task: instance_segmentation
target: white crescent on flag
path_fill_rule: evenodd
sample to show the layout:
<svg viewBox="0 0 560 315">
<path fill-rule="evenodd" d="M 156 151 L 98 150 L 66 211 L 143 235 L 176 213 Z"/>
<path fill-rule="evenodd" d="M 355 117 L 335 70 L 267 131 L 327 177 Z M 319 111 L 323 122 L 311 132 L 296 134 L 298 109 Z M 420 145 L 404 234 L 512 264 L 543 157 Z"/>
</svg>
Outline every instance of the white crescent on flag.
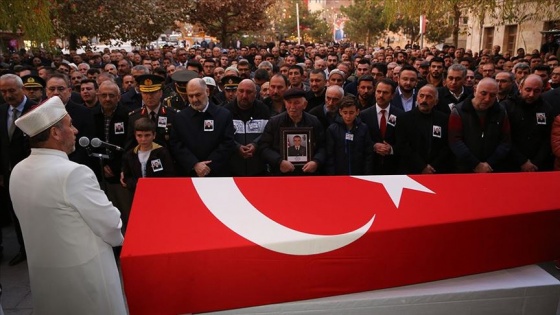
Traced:
<svg viewBox="0 0 560 315">
<path fill-rule="evenodd" d="M 343 234 L 329 235 L 310 234 L 291 229 L 267 217 L 250 203 L 239 189 L 233 178 L 229 177 L 222 178 L 192 178 L 193 185 L 204 204 L 215 217 L 235 233 L 260 246 L 276 252 L 292 255 L 314 255 L 329 252 L 346 246 L 362 237 L 371 227 L 375 219 L 375 213 L 367 223 L 355 230 Z M 397 208 L 403 188 L 408 188 L 433 193 L 428 189 L 407 176 L 356 176 L 355 178 L 383 184 Z M 219 187 L 220 197 L 216 196 L 216 187 Z"/>
</svg>

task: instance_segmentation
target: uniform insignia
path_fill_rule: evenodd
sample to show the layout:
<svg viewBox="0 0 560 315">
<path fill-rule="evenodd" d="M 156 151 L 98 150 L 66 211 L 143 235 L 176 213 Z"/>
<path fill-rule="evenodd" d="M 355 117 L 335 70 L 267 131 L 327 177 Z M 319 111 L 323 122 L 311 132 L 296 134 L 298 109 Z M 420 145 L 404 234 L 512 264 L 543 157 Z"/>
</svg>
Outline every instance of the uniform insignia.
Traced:
<svg viewBox="0 0 560 315">
<path fill-rule="evenodd" d="M 153 84 L 152 80 L 148 79 L 147 78 L 144 82 L 144 85 L 149 86 L 151 86 Z"/>
<path fill-rule="evenodd" d="M 233 80 L 231 79 L 226 83 L 229 84 L 234 84 Z"/>
<path fill-rule="evenodd" d="M 35 79 L 31 77 L 29 78 L 28 78 L 27 82 L 30 83 L 34 83 L 35 81 Z"/>
</svg>

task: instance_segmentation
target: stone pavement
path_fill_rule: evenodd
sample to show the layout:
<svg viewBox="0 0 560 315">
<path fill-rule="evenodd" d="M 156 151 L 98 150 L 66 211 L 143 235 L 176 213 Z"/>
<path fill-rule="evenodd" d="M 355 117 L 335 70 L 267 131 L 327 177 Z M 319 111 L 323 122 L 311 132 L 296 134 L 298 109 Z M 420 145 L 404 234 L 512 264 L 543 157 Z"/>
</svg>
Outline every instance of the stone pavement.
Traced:
<svg viewBox="0 0 560 315">
<path fill-rule="evenodd" d="M 3 290 L 1 298 L 1 304 L 5 315 L 29 315 L 33 314 L 32 303 L 32 296 L 30 290 L 28 270 L 26 261 L 15 266 L 9 266 L 8 261 L 17 254 L 18 248 L 16 237 L 13 227 L 4 227 L 2 231 L 4 238 L 4 257 L 0 263 L 0 281 Z M 552 262 L 540 264 L 542 268 L 560 280 L 560 272 L 554 266 Z M 560 315 L 560 308 L 557 314 Z"/>
</svg>

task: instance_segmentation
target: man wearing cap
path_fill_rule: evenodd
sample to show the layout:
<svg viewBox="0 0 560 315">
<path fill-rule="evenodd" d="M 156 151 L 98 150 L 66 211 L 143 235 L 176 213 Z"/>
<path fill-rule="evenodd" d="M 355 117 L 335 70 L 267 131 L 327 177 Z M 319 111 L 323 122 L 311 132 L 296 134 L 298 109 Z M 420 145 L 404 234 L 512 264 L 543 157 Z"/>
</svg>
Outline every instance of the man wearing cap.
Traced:
<svg viewBox="0 0 560 315">
<path fill-rule="evenodd" d="M 44 90 L 46 83 L 41 77 L 33 75 L 29 75 L 21 78 L 23 82 L 23 91 L 26 96 L 31 100 L 37 103 L 41 103 L 45 97 Z"/>
<path fill-rule="evenodd" d="M 318 119 L 305 111 L 307 104 L 305 97 L 306 91 L 294 88 L 290 88 L 283 95 L 286 111 L 279 114 L 271 118 L 266 126 L 259 142 L 261 156 L 269 165 L 272 173 L 276 175 L 295 175 L 312 174 L 317 173 L 326 160 L 325 141 L 324 129 Z M 309 133 L 309 143 L 312 148 L 312 156 L 307 156 L 303 163 L 293 163 L 287 160 L 290 158 L 284 152 L 288 145 L 282 133 L 287 129 L 293 128 L 295 133 L 298 128 L 310 128 Z"/>
<path fill-rule="evenodd" d="M 43 104 L 19 118 L 15 123 L 30 139 L 31 155 L 14 167 L 10 183 L 10 192 L 16 214 L 20 220 L 28 254 L 28 264 L 34 312 L 38 314 L 127 314 L 119 276 L 112 248 L 122 243 L 120 212 L 111 203 L 99 186 L 94 174 L 88 167 L 69 161 L 68 155 L 75 149 L 77 131 L 64 104 L 58 96 L 53 96 Z"/>
<path fill-rule="evenodd" d="M 189 101 L 189 107 L 176 114 L 174 127 L 171 136 L 171 152 L 176 161 L 180 172 L 194 177 L 217 177 L 230 176 L 229 163 L 231 155 L 235 149 L 233 120 L 231 112 L 210 102 L 207 87 L 205 81 L 196 77 L 187 84 L 187 94 Z"/>
<path fill-rule="evenodd" d="M 140 92 L 138 88 L 138 82 L 136 82 L 135 88 L 131 89 L 127 92 L 123 94 L 121 99 L 121 103 L 126 106 L 132 110 L 138 109 L 142 107 L 142 97 Z M 149 74 L 150 70 L 144 66 L 140 65 L 132 67 L 131 72 L 132 76 L 136 79 L 138 77 L 145 74 Z"/>
<path fill-rule="evenodd" d="M 242 79 L 242 78 L 236 76 L 228 75 L 223 77 L 221 81 L 224 87 L 224 91 L 225 101 L 222 105 L 224 105 L 235 100 L 237 88 Z"/>
<path fill-rule="evenodd" d="M 16 119 L 30 110 L 36 103 L 24 95 L 22 79 L 15 74 L 6 74 L 0 77 L 0 92 L 6 103 L 0 105 L 0 184 L 8 190 L 11 173 L 14 166 L 27 157 L 30 152 L 28 138 L 24 134 L 15 124 Z M 8 200 L 8 205 L 9 211 L 14 219 L 14 225 L 19 245 L 19 252 L 9 263 L 9 265 L 14 265 L 26 260 L 26 254 L 21 229 L 19 223 L 13 211 L 11 203 Z M 1 231 L 0 233 L 0 256 L 2 242 Z"/>
<path fill-rule="evenodd" d="M 136 79 L 142 99 L 143 106 L 129 113 L 129 120 L 127 136 L 127 141 L 126 150 L 134 148 L 137 144 L 134 134 L 134 122 L 141 117 L 149 117 L 157 126 L 155 142 L 161 146 L 168 147 L 169 142 L 170 130 L 177 112 L 174 108 L 165 106 L 162 101 L 164 77 L 151 74 L 138 76 Z"/>
<path fill-rule="evenodd" d="M 198 73 L 190 70 L 180 70 L 174 72 L 171 76 L 173 83 L 175 94 L 164 99 L 164 104 L 168 107 L 173 108 L 177 110 L 181 110 L 185 109 L 188 105 L 188 100 L 186 92 L 186 88 L 187 84 L 190 80 L 194 78 L 198 78 Z"/>
<path fill-rule="evenodd" d="M 216 81 L 214 78 L 210 77 L 203 77 L 202 79 L 204 80 L 209 90 L 210 101 L 215 104 L 220 104 L 221 102 L 218 97 L 219 91 L 217 87 Z"/>
<path fill-rule="evenodd" d="M 249 79 L 245 79 L 239 83 L 235 100 L 225 105 L 225 108 L 229 110 L 233 116 L 233 122 L 235 130 L 235 139 L 236 151 L 232 156 L 230 162 L 230 170 L 232 176 L 255 176 L 264 175 L 266 170 L 266 166 L 260 155 L 257 154 L 257 143 L 270 117 L 270 112 L 267 106 L 257 99 L 257 93 L 256 84 Z"/>
</svg>

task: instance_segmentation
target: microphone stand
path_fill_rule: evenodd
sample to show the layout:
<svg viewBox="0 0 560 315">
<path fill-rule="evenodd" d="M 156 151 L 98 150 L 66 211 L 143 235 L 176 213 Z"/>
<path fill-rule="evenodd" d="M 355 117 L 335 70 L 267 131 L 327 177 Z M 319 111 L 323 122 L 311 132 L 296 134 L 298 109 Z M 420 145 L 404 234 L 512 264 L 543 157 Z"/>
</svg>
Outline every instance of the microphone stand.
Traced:
<svg viewBox="0 0 560 315">
<path fill-rule="evenodd" d="M 97 158 L 99 162 L 101 181 L 101 187 L 104 192 L 107 193 L 107 189 L 108 185 L 104 175 L 104 168 L 103 161 L 105 160 L 109 160 L 110 158 L 111 157 L 107 154 L 99 153 L 92 152 L 90 147 L 88 146 L 86 149 L 89 157 Z"/>
</svg>

